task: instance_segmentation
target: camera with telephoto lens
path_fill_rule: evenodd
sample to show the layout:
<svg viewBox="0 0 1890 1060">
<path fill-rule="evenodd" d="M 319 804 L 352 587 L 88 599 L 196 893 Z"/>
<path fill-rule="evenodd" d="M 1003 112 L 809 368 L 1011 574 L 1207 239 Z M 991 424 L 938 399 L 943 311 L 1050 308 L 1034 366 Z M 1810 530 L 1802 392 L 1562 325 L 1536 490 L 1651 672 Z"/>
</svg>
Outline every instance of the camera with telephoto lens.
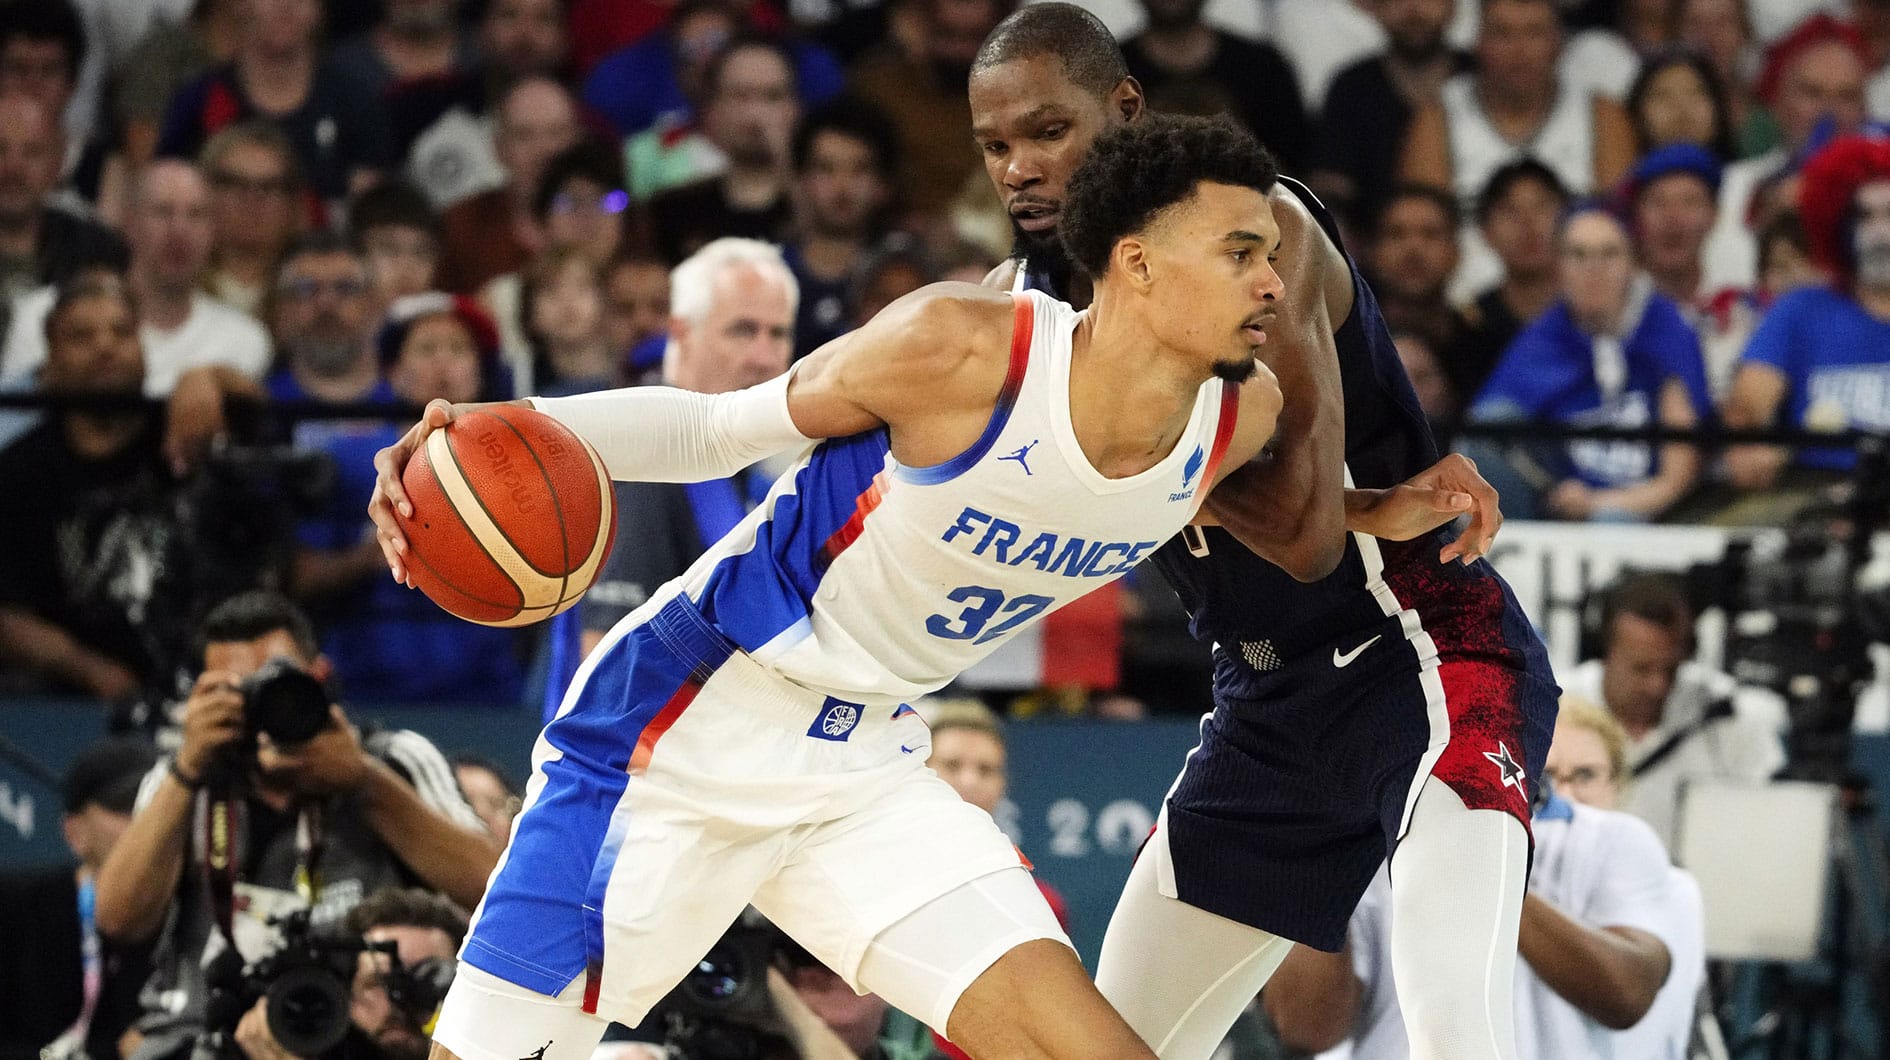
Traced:
<svg viewBox="0 0 1890 1060">
<path fill-rule="evenodd" d="M 273 658 L 240 683 L 246 729 L 252 738 L 257 734 L 266 734 L 278 746 L 295 746 L 306 742 L 329 725 L 331 699 L 323 683 L 286 658 Z"/>
<path fill-rule="evenodd" d="M 692 1060 L 759 1060 L 783 1041 L 773 1029 L 779 1022 L 768 986 L 768 970 L 775 966 L 789 966 L 814 959 L 752 908 L 724 933 L 682 981 L 653 1009 L 644 1026 L 660 1028 L 672 1055 Z"/>
<path fill-rule="evenodd" d="M 211 991 L 206 1010 L 206 1031 L 193 1054 L 196 1060 L 225 1060 L 242 1055 L 234 1043 L 235 1027 L 258 999 L 264 999 L 269 1034 L 286 1052 L 299 1057 L 329 1057 L 368 1060 L 381 1056 L 371 1039 L 353 1027 L 350 1013 L 358 953 L 384 953 L 390 965 L 380 978 L 393 1009 L 415 1029 L 427 1035 L 455 975 L 455 962 L 431 957 L 407 968 L 400 960 L 395 942 L 368 943 L 358 936 L 326 934 L 311 928 L 309 911 L 302 910 L 269 919 L 281 931 L 282 943 L 272 954 L 245 967 L 230 949 L 208 971 Z"/>
</svg>

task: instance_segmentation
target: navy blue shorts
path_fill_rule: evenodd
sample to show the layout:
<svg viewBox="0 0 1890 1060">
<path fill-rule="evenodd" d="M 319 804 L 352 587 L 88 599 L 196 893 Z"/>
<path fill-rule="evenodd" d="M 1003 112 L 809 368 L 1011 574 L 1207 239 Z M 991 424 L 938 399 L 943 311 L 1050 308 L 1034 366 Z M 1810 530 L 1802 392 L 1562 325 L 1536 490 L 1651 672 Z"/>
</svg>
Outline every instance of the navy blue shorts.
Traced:
<svg viewBox="0 0 1890 1060">
<path fill-rule="evenodd" d="M 1437 576 L 1449 586 L 1423 583 L 1436 566 L 1388 580 L 1410 611 L 1297 650 L 1263 673 L 1244 666 L 1239 699 L 1221 693 L 1232 681 L 1217 681 L 1216 705 L 1166 804 L 1167 839 L 1180 900 L 1221 916 L 1330 952 L 1341 949 L 1352 912 L 1375 872 L 1403 834 L 1423 780 L 1435 775 L 1474 809 L 1502 809 L 1529 827 L 1531 799 L 1552 737 L 1559 693 L 1544 649 L 1505 585 L 1493 575 L 1465 577 L 1462 567 Z M 1224 646 L 1217 653 L 1217 669 L 1240 665 Z"/>
</svg>

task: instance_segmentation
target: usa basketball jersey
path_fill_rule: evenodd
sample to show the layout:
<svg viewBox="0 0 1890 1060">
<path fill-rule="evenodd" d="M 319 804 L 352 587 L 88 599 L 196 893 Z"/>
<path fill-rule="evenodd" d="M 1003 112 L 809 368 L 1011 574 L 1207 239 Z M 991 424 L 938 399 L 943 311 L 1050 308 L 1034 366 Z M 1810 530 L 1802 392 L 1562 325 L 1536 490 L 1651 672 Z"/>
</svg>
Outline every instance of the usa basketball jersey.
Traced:
<svg viewBox="0 0 1890 1060">
<path fill-rule="evenodd" d="M 1073 332 L 1083 314 L 1043 294 L 1019 294 L 1008 374 L 987 427 L 970 448 L 938 466 L 908 467 L 893 458 L 887 429 L 824 442 L 778 483 L 763 505 L 643 609 L 648 612 L 681 594 L 738 648 L 785 679 L 844 698 L 899 701 L 932 692 L 1043 616 L 1142 563 L 1192 518 L 1232 436 L 1239 390 L 1216 379 L 1201 385 L 1184 433 L 1168 455 L 1141 473 L 1117 480 L 1103 476 L 1086 460 L 1071 426 L 1069 399 Z"/>
</svg>

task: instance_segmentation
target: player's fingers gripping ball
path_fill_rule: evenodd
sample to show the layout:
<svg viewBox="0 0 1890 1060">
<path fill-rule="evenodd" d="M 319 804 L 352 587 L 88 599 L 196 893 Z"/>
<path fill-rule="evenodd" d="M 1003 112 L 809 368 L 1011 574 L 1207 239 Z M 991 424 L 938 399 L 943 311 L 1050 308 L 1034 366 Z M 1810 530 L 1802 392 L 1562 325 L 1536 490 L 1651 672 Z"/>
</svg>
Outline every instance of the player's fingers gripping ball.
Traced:
<svg viewBox="0 0 1890 1060">
<path fill-rule="evenodd" d="M 449 613 L 479 624 L 509 627 L 528 625 L 568 609 L 590 587 L 603 567 L 615 536 L 614 498 L 608 472 L 594 450 L 566 427 L 542 413 L 518 406 L 497 406 L 465 412 L 443 429 L 432 432 L 407 465 L 400 480 L 412 506 L 412 517 L 395 514 L 409 547 L 403 559 L 412 582 Z"/>
</svg>

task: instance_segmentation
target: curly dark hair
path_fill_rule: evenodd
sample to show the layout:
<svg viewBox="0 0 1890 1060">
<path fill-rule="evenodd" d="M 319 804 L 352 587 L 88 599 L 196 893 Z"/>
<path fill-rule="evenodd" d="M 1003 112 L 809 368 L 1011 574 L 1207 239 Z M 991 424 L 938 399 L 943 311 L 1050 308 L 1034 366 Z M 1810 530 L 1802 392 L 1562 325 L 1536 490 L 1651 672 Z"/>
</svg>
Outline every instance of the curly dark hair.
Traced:
<svg viewBox="0 0 1890 1060">
<path fill-rule="evenodd" d="M 1153 115 L 1115 129 L 1098 138 L 1068 184 L 1058 233 L 1073 262 L 1091 278 L 1102 277 L 1115 244 L 1125 236 L 1141 231 L 1161 212 L 1190 198 L 1200 182 L 1212 182 L 1269 191 L 1279 177 L 1275 159 L 1252 135 L 1228 119 Z"/>
</svg>

